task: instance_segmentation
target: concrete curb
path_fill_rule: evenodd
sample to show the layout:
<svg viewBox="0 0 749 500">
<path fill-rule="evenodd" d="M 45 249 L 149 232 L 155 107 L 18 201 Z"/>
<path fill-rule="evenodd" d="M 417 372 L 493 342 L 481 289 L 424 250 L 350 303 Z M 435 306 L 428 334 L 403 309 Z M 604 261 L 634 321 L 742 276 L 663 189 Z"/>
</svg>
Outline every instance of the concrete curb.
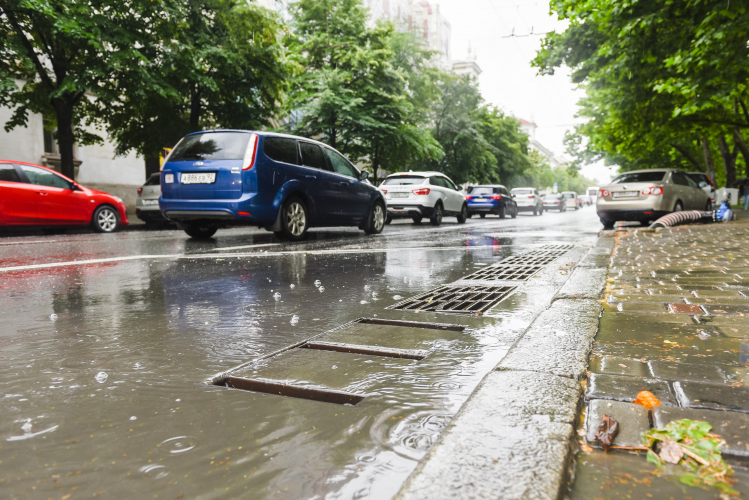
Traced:
<svg viewBox="0 0 749 500">
<path fill-rule="evenodd" d="M 585 378 L 588 354 L 597 331 L 608 266 L 614 245 L 613 239 L 604 234 L 581 261 L 553 299 L 550 307 L 536 318 L 495 369 L 486 376 L 406 482 L 396 497 L 401 500 L 468 499 L 488 498 L 557 500 L 563 498 L 571 459 L 575 424 L 583 394 L 579 381 Z"/>
</svg>

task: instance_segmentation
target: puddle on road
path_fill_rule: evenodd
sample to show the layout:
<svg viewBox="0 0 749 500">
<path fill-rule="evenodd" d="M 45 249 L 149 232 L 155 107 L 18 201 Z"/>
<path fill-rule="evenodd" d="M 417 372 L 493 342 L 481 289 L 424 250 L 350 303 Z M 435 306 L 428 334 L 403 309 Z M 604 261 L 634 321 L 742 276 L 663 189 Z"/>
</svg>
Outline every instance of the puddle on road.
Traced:
<svg viewBox="0 0 749 500">
<path fill-rule="evenodd" d="M 204 385 L 211 375 L 361 317 L 404 320 L 404 313 L 384 309 L 397 302 L 396 296 L 409 297 L 464 276 L 479 264 L 488 264 L 526 249 L 499 247 L 451 252 L 416 251 L 333 256 L 296 254 L 266 261 L 225 258 L 184 261 L 129 262 L 110 266 L 73 267 L 30 274 L 17 273 L 0 277 L 11 288 L 0 293 L 0 310 L 5 311 L 0 329 L 0 393 L 4 411 L 0 423 L 0 480 L 8 497 L 91 496 L 127 497 L 251 498 L 391 498 L 481 379 L 502 357 L 553 289 L 540 278 L 529 282 L 534 298 L 520 291 L 481 318 L 423 313 L 419 320 L 468 324 L 465 332 L 401 328 L 393 330 L 362 323 L 329 337 L 326 341 L 429 351 L 427 358 L 418 360 L 306 349 L 294 353 L 315 361 L 304 364 L 289 358 L 284 377 L 295 382 L 335 384 L 322 376 L 342 374 L 337 388 L 368 393 L 366 399 L 354 407 Z M 271 376 L 269 364 L 247 377 Z"/>
</svg>

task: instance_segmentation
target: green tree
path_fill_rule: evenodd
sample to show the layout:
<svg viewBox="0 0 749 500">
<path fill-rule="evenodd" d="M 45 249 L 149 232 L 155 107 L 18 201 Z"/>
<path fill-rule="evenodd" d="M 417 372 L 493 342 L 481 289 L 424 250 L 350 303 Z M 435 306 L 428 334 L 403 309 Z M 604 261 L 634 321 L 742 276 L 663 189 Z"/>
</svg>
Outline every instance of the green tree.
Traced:
<svg viewBox="0 0 749 500">
<path fill-rule="evenodd" d="M 518 120 L 491 106 L 484 106 L 478 110 L 479 130 L 490 146 L 490 151 L 496 160 L 496 181 L 501 182 L 509 187 L 513 187 L 524 184 L 528 173 L 534 165 L 528 153 L 528 136 L 520 130 Z"/>
<path fill-rule="evenodd" d="M 74 143 L 87 144 L 103 140 L 98 135 L 87 133 L 79 124 L 96 122 L 90 102 L 99 99 L 111 100 L 117 97 L 102 91 L 109 81 L 125 69 L 134 76 L 128 81 L 140 85 L 149 80 L 146 72 L 147 48 L 153 45 L 151 29 L 162 17 L 171 15 L 174 8 L 170 1 L 128 0 L 113 2 L 106 0 L 89 0 L 82 2 L 67 0 L 0 0 L 0 105 L 15 108 L 5 130 L 27 125 L 29 112 L 55 117 L 61 161 L 61 172 L 70 178 L 74 177 L 73 150 Z M 22 81 L 20 88 L 15 81 Z"/>
<path fill-rule="evenodd" d="M 562 64 L 572 68 L 573 81 L 582 85 L 588 95 L 581 101 L 580 115 L 588 120 L 576 130 L 579 136 L 570 138 L 570 152 L 578 154 L 578 163 L 604 158 L 625 168 L 676 166 L 711 172 L 715 147 L 719 149 L 727 180 L 730 184 L 735 176 L 736 158 L 739 151 L 748 156 L 741 131 L 749 126 L 749 112 L 744 114 L 749 63 L 745 34 L 749 28 L 749 16 L 745 3 L 710 0 L 636 0 L 624 3 L 613 0 L 555 0 L 551 6 L 560 19 L 567 19 L 570 25 L 564 33 L 554 33 L 547 36 L 535 62 L 541 73 L 551 73 Z"/>
<path fill-rule="evenodd" d="M 141 87 L 135 84 L 141 76 L 127 72 L 115 83 L 128 82 L 117 100 L 102 103 L 98 111 L 102 120 L 106 120 L 111 134 L 117 142 L 117 153 L 123 154 L 132 149 L 147 158 L 148 170 L 158 171 L 158 154 L 162 147 L 172 147 L 184 134 L 210 128 L 255 129 L 267 127 L 280 109 L 290 69 L 282 43 L 284 30 L 276 15 L 265 9 L 248 3 L 231 0 L 188 0 L 182 3 L 178 15 L 162 19 L 154 28 L 160 31 L 163 42 L 158 48 L 158 57 L 149 58 L 148 73 L 153 78 L 152 85 Z"/>
</svg>

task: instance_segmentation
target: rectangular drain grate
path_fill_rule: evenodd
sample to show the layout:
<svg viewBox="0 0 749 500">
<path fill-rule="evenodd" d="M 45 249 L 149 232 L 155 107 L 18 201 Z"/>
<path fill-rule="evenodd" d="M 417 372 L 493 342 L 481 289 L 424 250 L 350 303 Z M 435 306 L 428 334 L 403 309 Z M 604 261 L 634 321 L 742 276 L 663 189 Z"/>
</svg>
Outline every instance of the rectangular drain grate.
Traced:
<svg viewBox="0 0 749 500">
<path fill-rule="evenodd" d="M 267 381 L 230 376 L 225 378 L 221 385 L 235 389 L 283 396 L 301 399 L 332 403 L 343 405 L 355 405 L 365 399 L 364 395 L 355 394 L 327 389 L 321 389 L 283 384 Z"/>
<path fill-rule="evenodd" d="M 342 343 L 313 341 L 306 344 L 302 347 L 309 349 L 323 350 L 339 352 L 398 358 L 405 359 L 422 360 L 428 355 L 428 351 L 423 350 L 387 348 L 374 346 Z"/>
<path fill-rule="evenodd" d="M 390 309 L 401 310 L 426 311 L 450 313 L 482 313 L 490 309 L 513 292 L 518 287 L 506 286 L 456 286 L 446 285 L 403 301 L 390 307 Z"/>
<path fill-rule="evenodd" d="M 533 266 L 506 266 L 500 265 L 486 267 L 467 276 L 460 279 L 465 280 L 496 280 L 525 281 L 531 277 L 544 267 L 539 265 Z"/>
</svg>

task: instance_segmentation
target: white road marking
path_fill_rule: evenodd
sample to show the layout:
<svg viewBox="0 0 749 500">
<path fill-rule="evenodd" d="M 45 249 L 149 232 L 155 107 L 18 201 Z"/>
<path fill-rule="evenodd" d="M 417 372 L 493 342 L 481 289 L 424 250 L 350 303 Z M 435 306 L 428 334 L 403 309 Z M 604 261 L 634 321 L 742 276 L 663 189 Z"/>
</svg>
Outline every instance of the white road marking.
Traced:
<svg viewBox="0 0 749 500">
<path fill-rule="evenodd" d="M 0 243 L 0 245 L 16 245 L 26 244 L 45 243 L 49 243 L 58 241 L 56 240 L 36 240 L 34 241 L 12 242 L 8 242 Z"/>
<path fill-rule="evenodd" d="M 266 244 L 258 244 L 248 245 L 229 247 L 222 247 L 206 250 L 206 252 L 215 252 L 233 250 L 250 248 L 254 248 L 272 246 L 276 246 L 283 245 L 283 243 L 268 243 Z"/>
</svg>

